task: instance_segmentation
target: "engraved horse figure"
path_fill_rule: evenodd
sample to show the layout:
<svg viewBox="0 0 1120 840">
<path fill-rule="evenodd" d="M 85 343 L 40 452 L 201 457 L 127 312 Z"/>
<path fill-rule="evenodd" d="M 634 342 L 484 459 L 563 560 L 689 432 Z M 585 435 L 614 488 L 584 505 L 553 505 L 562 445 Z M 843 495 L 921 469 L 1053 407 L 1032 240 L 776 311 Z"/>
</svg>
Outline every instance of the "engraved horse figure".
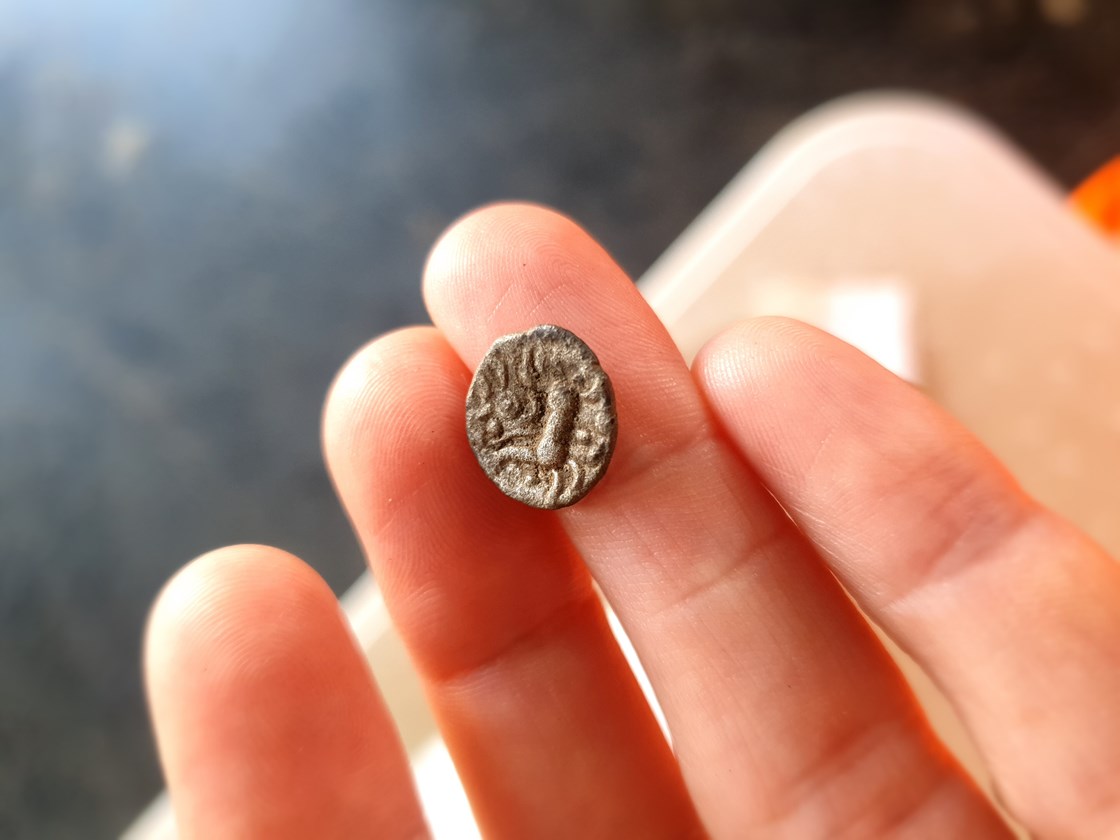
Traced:
<svg viewBox="0 0 1120 840">
<path fill-rule="evenodd" d="M 477 418 L 484 424 L 483 445 L 496 453 L 502 469 L 512 466 L 521 470 L 526 483 L 548 482 L 542 493 L 544 502 L 552 507 L 562 496 L 579 490 L 587 479 L 587 462 L 605 452 L 609 443 L 607 437 L 581 418 L 581 407 L 599 404 L 603 397 L 594 383 L 581 370 L 570 370 L 564 360 L 538 346 L 523 345 L 515 357 L 486 366 L 480 373 L 484 408 Z"/>
</svg>

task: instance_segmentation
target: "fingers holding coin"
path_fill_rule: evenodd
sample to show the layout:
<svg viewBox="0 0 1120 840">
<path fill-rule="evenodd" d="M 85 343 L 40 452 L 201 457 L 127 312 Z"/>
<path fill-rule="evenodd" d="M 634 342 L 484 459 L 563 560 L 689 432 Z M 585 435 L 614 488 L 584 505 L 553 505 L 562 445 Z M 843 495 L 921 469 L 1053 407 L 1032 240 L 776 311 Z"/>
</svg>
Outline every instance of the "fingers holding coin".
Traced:
<svg viewBox="0 0 1120 840">
<path fill-rule="evenodd" d="M 425 273 L 425 298 L 434 322 L 469 369 L 485 368 L 493 341 L 551 323 L 579 337 L 612 381 L 619 434 L 609 469 L 585 499 L 555 514 L 627 628 L 663 705 L 688 787 L 708 830 L 716 836 L 740 836 L 775 825 L 792 834 L 884 833 L 905 814 L 917 832 L 948 836 L 1002 831 L 994 811 L 937 744 L 892 662 L 817 554 L 717 426 L 673 342 L 621 268 L 576 224 L 540 207 L 505 205 L 482 210 L 457 223 L 434 248 Z M 510 446 L 537 469 L 551 456 L 546 433 L 562 404 L 550 413 L 547 388 L 539 388 L 542 402 L 524 439 Z M 476 467 L 474 474 L 480 496 L 488 478 Z M 502 399 L 488 383 L 491 399 Z"/>
</svg>

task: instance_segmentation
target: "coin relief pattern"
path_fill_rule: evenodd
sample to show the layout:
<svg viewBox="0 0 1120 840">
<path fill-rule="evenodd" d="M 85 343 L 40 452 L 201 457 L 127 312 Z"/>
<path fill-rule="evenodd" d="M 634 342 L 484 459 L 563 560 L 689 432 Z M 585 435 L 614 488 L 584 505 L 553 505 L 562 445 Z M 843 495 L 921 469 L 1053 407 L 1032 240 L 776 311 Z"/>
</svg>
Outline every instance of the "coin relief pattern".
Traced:
<svg viewBox="0 0 1120 840">
<path fill-rule="evenodd" d="M 482 468 L 504 494 L 536 508 L 559 509 L 582 499 L 604 475 L 613 453 L 617 432 L 617 419 L 611 383 L 591 349 L 571 332 L 553 325 L 544 325 L 496 340 L 479 365 L 470 386 L 467 401 L 467 438 Z"/>
</svg>

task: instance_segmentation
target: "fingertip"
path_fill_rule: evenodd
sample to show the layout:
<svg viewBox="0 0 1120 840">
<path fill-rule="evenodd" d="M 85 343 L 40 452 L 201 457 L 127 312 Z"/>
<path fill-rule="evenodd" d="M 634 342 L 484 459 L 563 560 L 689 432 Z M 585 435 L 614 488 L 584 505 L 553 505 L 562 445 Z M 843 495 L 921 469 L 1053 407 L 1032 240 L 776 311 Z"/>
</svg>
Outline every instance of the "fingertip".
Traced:
<svg viewBox="0 0 1120 840">
<path fill-rule="evenodd" d="M 150 614 L 145 641 L 145 674 L 157 744 L 182 837 L 348 837 L 370 825 L 400 826 L 418 837 L 423 826 L 398 738 L 334 594 L 318 574 L 295 556 L 268 546 L 238 545 L 211 551 L 188 564 L 163 588 Z M 384 798 L 371 800 L 370 789 L 384 789 Z"/>
<path fill-rule="evenodd" d="M 486 205 L 471 211 L 454 222 L 444 231 L 430 251 L 423 274 L 423 295 L 429 307 L 447 294 L 456 292 L 455 284 L 465 276 L 464 270 L 479 261 L 496 258 L 513 263 L 524 261 L 542 249 L 548 250 L 558 243 L 570 243 L 579 239 L 592 240 L 571 218 L 539 204 L 516 202 L 504 202 Z"/>
<path fill-rule="evenodd" d="M 747 388 L 756 393 L 763 392 L 789 378 L 795 372 L 809 370 L 820 365 L 830 353 L 830 343 L 840 343 L 817 328 L 791 318 L 768 316 L 744 320 L 726 329 L 707 342 L 693 360 L 693 373 L 707 391 L 724 391 L 730 388 Z"/>
<path fill-rule="evenodd" d="M 445 375 L 449 370 L 463 378 L 466 372 L 437 329 L 430 326 L 413 326 L 392 331 L 375 338 L 354 352 L 337 373 L 325 400 L 322 418 L 322 446 L 329 469 L 340 461 L 352 443 L 354 434 L 366 426 L 379 421 L 386 411 L 400 405 L 397 384 L 404 378 L 428 382 L 436 387 L 446 379 L 446 375 L 432 377 L 433 370 Z M 370 416 L 370 409 L 377 411 L 377 416 Z"/>
<path fill-rule="evenodd" d="M 339 497 L 359 536 L 368 536 L 375 520 L 386 512 L 386 500 L 376 495 L 374 476 L 391 478 L 390 483 L 401 496 L 429 478 L 442 462 L 466 449 L 464 410 L 469 373 L 437 329 L 430 327 L 414 327 L 383 335 L 356 352 L 338 375 L 325 404 L 323 420 L 323 447 L 325 460 Z"/>
<path fill-rule="evenodd" d="M 181 672 L 184 663 L 179 660 L 192 653 L 185 645 L 207 649 L 211 642 L 237 635 L 232 622 L 240 623 L 246 610 L 272 609 L 280 611 L 298 625 L 308 610 L 334 609 L 334 596 L 318 574 L 298 558 L 280 549 L 262 545 L 245 544 L 223 547 L 206 553 L 188 563 L 169 580 L 158 595 L 149 614 L 145 632 L 144 659 L 149 682 L 165 675 Z M 282 630 L 285 625 L 274 625 L 273 629 Z"/>
<path fill-rule="evenodd" d="M 545 323 L 555 323 L 569 328 L 584 320 L 610 319 L 619 333 L 636 342 L 642 339 L 646 326 L 644 322 L 631 323 L 622 317 L 616 296 L 622 289 L 625 296 L 640 300 L 630 281 L 598 243 L 572 219 L 547 208 L 529 204 L 498 204 L 476 210 L 451 226 L 433 247 L 424 274 L 424 300 L 433 320 L 467 363 L 473 366 L 496 337 Z M 547 299 L 567 299 L 572 310 L 560 316 L 559 307 L 546 309 L 540 299 L 526 307 L 523 295 L 538 289 L 548 289 Z M 594 345 L 594 336 L 583 336 L 598 354 L 603 349 Z"/>
</svg>

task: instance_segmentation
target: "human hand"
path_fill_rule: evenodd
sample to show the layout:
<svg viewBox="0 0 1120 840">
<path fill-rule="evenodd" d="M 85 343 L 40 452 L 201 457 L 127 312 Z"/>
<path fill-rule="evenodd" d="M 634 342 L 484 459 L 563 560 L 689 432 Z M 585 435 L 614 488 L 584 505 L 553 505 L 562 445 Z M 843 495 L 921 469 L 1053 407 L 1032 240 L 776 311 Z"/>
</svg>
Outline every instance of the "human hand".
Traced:
<svg viewBox="0 0 1120 840">
<path fill-rule="evenodd" d="M 803 325 L 774 319 L 745 323 L 712 340 L 689 371 L 660 323 L 618 266 L 576 225 L 538 207 L 497 206 L 466 217 L 438 242 L 426 268 L 425 299 L 436 326 L 386 334 L 359 352 L 336 379 L 323 416 L 327 464 L 395 622 L 411 653 L 485 836 L 506 838 L 1006 837 L 1009 829 L 932 734 L 902 677 L 840 585 L 936 679 L 974 734 L 1008 809 L 1040 837 L 1120 838 L 1120 568 L 1086 537 L 1027 497 L 988 452 L 924 396 L 845 344 Z M 415 838 L 427 835 L 401 746 L 368 669 L 327 586 L 302 561 L 271 548 L 238 545 L 196 559 L 171 581 L 153 609 L 146 644 L 146 675 L 158 743 L 181 833 L 185 838 Z M 604 481 L 578 505 L 555 513 L 531 509 L 502 496 L 476 464 L 464 432 L 464 401 L 471 371 L 494 338 L 541 323 L 566 326 L 590 344 L 614 382 L 619 416 L 618 448 Z M 642 658 L 673 734 L 675 755 L 666 744 L 604 620 L 592 578 L 612 603 Z"/>
</svg>

